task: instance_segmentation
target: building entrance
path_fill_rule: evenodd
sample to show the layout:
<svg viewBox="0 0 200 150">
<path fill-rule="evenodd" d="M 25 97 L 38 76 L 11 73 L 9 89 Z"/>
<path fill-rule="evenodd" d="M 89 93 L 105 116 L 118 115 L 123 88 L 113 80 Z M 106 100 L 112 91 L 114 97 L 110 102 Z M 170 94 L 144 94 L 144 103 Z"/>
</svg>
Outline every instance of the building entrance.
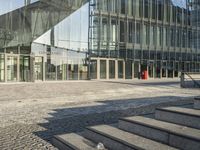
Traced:
<svg viewBox="0 0 200 150">
<path fill-rule="evenodd" d="M 30 81 L 30 56 L 20 56 L 20 81 L 22 81 L 23 83 L 23 81 L 27 82 Z"/>
<path fill-rule="evenodd" d="M 135 61 L 134 64 L 134 78 L 139 78 L 139 80 L 141 76 L 140 69 L 140 62 L 139 61 Z"/>
<path fill-rule="evenodd" d="M 35 75 L 35 80 L 38 81 L 42 81 L 43 79 L 43 57 L 35 57 L 35 65 L 34 69 Z"/>
<path fill-rule="evenodd" d="M 7 81 L 14 82 L 14 81 L 18 81 L 18 75 L 19 71 L 18 64 L 19 66 L 18 61 L 18 57 L 20 56 L 11 55 L 7 55 Z"/>
</svg>

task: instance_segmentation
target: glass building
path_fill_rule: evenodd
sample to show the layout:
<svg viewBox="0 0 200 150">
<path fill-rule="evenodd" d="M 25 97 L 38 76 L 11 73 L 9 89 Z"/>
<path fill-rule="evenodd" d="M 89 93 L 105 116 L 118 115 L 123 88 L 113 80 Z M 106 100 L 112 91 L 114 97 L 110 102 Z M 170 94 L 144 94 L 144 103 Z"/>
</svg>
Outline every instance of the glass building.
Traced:
<svg viewBox="0 0 200 150">
<path fill-rule="evenodd" d="M 197 0 L 91 0 L 90 27 L 89 48 L 91 51 L 91 58 L 94 70 L 97 68 L 97 77 L 95 73 L 94 78 L 102 79 L 119 78 L 130 79 L 137 78 L 145 71 L 147 71 L 149 78 L 173 78 L 178 77 L 181 71 L 193 72 L 200 71 L 200 44 L 198 39 L 200 35 L 199 28 L 199 7 L 200 2 Z"/>
<path fill-rule="evenodd" d="M 74 80 L 97 79 L 129 79 L 140 78 L 144 72 L 148 72 L 149 78 L 174 78 L 178 77 L 181 71 L 192 72 L 200 72 L 200 36 L 199 19 L 200 2 L 197 0 L 55 0 L 0 0 L 0 82 L 27 82 L 57 80 Z"/>
</svg>

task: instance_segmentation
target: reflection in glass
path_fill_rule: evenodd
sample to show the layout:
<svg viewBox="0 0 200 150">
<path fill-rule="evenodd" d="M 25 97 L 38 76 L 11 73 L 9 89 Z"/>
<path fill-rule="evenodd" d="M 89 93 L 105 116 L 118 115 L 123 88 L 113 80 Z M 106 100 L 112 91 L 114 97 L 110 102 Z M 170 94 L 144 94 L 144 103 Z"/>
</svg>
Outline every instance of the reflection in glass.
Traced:
<svg viewBox="0 0 200 150">
<path fill-rule="evenodd" d="M 97 79 L 97 61 L 95 60 L 91 60 L 90 65 L 91 63 L 90 68 L 91 73 L 90 76 L 91 74 L 91 79 Z"/>
<path fill-rule="evenodd" d="M 123 78 L 123 61 L 118 61 L 118 78 L 121 79 Z"/>
<path fill-rule="evenodd" d="M 30 81 L 30 56 L 20 56 L 20 81 L 25 81 L 26 82 Z"/>
<path fill-rule="evenodd" d="M 106 79 L 106 60 L 100 60 L 100 79 Z"/>
<path fill-rule="evenodd" d="M 140 74 L 139 73 L 140 65 L 139 67 L 140 63 L 137 61 L 135 62 L 134 63 L 134 78 L 139 78 Z"/>
<path fill-rule="evenodd" d="M 5 57 L 4 59 L 5 56 L 1 54 L 0 57 L 0 82 L 4 81 L 5 80 L 4 76 L 5 68 Z"/>
<path fill-rule="evenodd" d="M 114 60 L 110 60 L 109 63 L 109 77 L 110 79 L 114 79 L 115 77 L 115 61 Z"/>
<path fill-rule="evenodd" d="M 7 81 L 17 81 L 17 70 L 18 72 L 17 65 L 17 56 L 7 56 Z"/>
<path fill-rule="evenodd" d="M 125 65 L 126 66 L 125 71 L 125 78 L 128 79 L 132 79 L 132 61 L 127 61 Z"/>
<path fill-rule="evenodd" d="M 41 57 L 35 57 L 35 63 L 34 68 L 35 76 L 35 80 L 43 80 L 43 58 Z"/>
</svg>

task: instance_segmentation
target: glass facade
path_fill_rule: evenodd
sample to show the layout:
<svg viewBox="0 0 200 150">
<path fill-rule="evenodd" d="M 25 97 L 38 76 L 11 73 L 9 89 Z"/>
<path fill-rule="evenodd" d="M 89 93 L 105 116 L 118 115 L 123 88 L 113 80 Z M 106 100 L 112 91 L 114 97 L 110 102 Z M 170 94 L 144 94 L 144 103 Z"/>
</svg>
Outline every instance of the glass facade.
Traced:
<svg viewBox="0 0 200 150">
<path fill-rule="evenodd" d="M 54 1 L 44 0 L 2 0 L 0 3 L 0 82 L 17 82 L 39 81 L 99 79 L 126 79 L 141 78 L 144 72 L 147 71 L 149 78 L 171 78 L 178 77 L 181 71 L 194 72 L 200 72 L 200 20 L 199 15 L 200 2 L 197 0 L 89 0 L 58 0 Z"/>
<path fill-rule="evenodd" d="M 0 82 L 19 82 L 42 81 L 67 80 L 83 80 L 88 78 L 88 67 L 87 63 L 88 47 L 88 38 L 89 6 L 87 0 L 69 0 L 65 1 L 61 0 L 54 1 L 44 0 L 9 0 L 5 1 L 0 1 Z"/>
<path fill-rule="evenodd" d="M 161 78 L 170 77 L 168 78 L 178 77 L 178 74 L 182 71 L 199 72 L 200 52 L 199 36 L 200 31 L 199 24 L 199 10 L 200 2 L 197 0 L 105 0 L 101 1 L 97 0 L 91 0 L 90 25 L 89 33 L 97 33 L 89 37 L 90 49 L 93 56 L 97 57 L 123 59 L 125 62 L 125 68 L 124 75 L 126 79 L 138 78 L 142 73 L 144 71 L 148 71 L 149 78 Z"/>
</svg>

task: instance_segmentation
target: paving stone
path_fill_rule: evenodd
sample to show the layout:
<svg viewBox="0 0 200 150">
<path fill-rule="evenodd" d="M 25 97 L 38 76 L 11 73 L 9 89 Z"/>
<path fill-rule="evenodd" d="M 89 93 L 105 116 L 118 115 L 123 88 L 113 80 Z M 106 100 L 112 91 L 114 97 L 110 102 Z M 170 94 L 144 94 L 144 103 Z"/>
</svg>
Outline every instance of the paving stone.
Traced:
<svg viewBox="0 0 200 150">
<path fill-rule="evenodd" d="M 52 150 L 56 149 L 51 143 L 52 135 L 67 133 L 82 130 L 85 126 L 103 123 L 110 123 L 117 121 L 118 117 L 136 114 L 145 114 L 147 111 L 146 107 L 150 105 L 148 112 L 153 112 L 156 106 L 161 104 L 170 105 L 178 100 L 184 103 L 188 103 L 194 96 L 198 96 L 200 90 L 180 89 L 179 80 L 151 80 L 147 81 L 131 80 L 126 81 L 122 80 L 116 80 L 114 81 L 82 81 L 56 82 L 34 83 L 4 84 L 0 84 L 0 149 L 12 150 L 13 149 L 21 148 L 25 149 Z"/>
</svg>

